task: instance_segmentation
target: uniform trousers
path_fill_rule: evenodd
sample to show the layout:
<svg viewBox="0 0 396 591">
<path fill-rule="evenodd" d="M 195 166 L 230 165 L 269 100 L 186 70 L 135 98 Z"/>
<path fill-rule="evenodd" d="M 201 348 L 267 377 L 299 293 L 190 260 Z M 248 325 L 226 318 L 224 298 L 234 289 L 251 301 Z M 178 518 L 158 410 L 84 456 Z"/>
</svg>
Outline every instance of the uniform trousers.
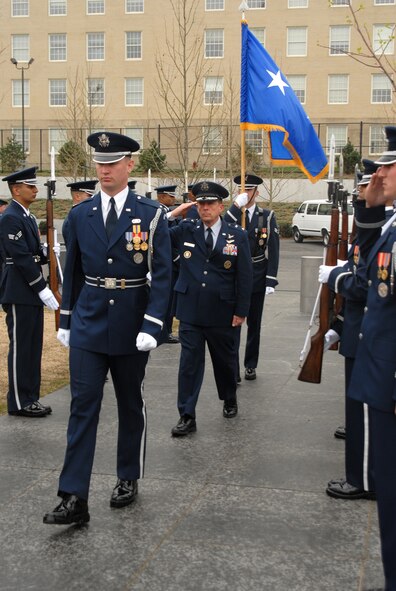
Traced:
<svg viewBox="0 0 396 591">
<path fill-rule="evenodd" d="M 244 361 L 244 368 L 257 368 L 258 364 L 260 344 L 261 324 L 265 295 L 265 291 L 259 292 L 252 292 L 251 297 L 249 311 L 246 321 L 247 327 L 247 336 Z"/>
<path fill-rule="evenodd" d="M 373 453 L 371 441 L 371 429 L 369 413 L 367 405 L 361 402 L 346 396 L 345 401 L 346 432 L 345 451 L 346 479 L 348 483 L 362 490 L 369 491 L 374 491 L 374 484 Z M 345 358 L 345 387 L 347 392 L 349 387 L 354 363 L 354 358 Z"/>
<path fill-rule="evenodd" d="M 179 336 L 181 344 L 181 352 L 178 379 L 178 409 L 181 416 L 187 414 L 195 418 L 195 410 L 204 375 L 205 363 L 205 344 L 207 342 L 212 362 L 215 380 L 219 399 L 225 401 L 236 400 L 236 378 L 235 374 L 236 356 L 236 329 L 231 326 L 227 327 L 221 326 L 199 326 L 180 321 Z"/>
<path fill-rule="evenodd" d="M 141 352 L 133 355 L 113 356 L 70 347 L 70 369 L 71 405 L 67 436 L 67 446 L 64 464 L 60 477 L 58 495 L 62 497 L 65 493 L 74 494 L 83 499 L 88 499 L 90 481 L 95 451 L 96 437 L 105 379 L 110 369 L 117 401 L 118 417 L 117 472 L 118 479 L 135 480 L 143 476 L 144 468 L 146 431 L 146 414 L 145 405 L 142 395 L 144 375 L 149 353 Z"/>
<path fill-rule="evenodd" d="M 8 392 L 7 396 L 8 406 L 8 412 L 20 410 L 31 404 L 39 399 L 41 378 L 41 361 L 43 342 L 43 327 L 44 319 L 43 306 L 35 306 L 15 304 L 3 304 L 3 308 L 6 313 L 6 322 L 9 339 L 8 366 Z"/>
<path fill-rule="evenodd" d="M 375 470 L 375 488 L 379 521 L 382 559 L 385 577 L 385 591 L 396 591 L 396 562 L 395 558 L 396 540 L 396 419 L 395 413 L 383 412 L 370 407 L 369 412 L 372 425 L 372 439 Z"/>
</svg>

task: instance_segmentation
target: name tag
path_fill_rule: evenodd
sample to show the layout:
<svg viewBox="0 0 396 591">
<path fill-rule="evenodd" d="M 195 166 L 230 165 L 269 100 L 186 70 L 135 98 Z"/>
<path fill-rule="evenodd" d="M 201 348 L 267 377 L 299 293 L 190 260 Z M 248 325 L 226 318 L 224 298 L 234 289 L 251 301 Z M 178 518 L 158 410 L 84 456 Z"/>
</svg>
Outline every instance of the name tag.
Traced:
<svg viewBox="0 0 396 591">
<path fill-rule="evenodd" d="M 187 242 L 184 242 L 184 246 L 187 246 L 193 248 L 195 247 L 195 244 Z"/>
</svg>

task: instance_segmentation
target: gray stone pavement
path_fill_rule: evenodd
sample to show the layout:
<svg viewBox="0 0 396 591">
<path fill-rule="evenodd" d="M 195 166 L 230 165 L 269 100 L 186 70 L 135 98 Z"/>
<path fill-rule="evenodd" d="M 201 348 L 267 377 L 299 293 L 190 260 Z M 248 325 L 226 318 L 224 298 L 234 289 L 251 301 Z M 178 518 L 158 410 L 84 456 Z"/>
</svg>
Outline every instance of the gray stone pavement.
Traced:
<svg viewBox="0 0 396 591">
<path fill-rule="evenodd" d="M 234 421 L 223 419 L 209 360 L 197 410 L 197 432 L 187 438 L 171 439 L 170 430 L 177 420 L 176 398 L 179 345 L 163 345 L 151 355 L 145 383 L 145 395 L 148 411 L 148 430 L 146 476 L 140 483 L 138 502 L 121 510 L 109 509 L 109 497 L 115 482 L 116 407 L 111 385 L 106 384 L 89 502 L 92 521 L 86 526 L 43 526 L 42 515 L 56 504 L 57 481 L 64 454 L 69 402 L 69 387 L 62 388 L 45 398 L 53 408 L 53 416 L 38 420 L 0 416 L 0 587 L 1 591 L 49 591 L 53 590 L 138 591 L 321 591 L 338 589 L 358 591 L 380 586 L 383 582 L 375 501 L 344 501 L 328 498 L 324 490 L 329 479 L 344 475 L 343 442 L 333 438 L 334 429 L 343 423 L 343 359 L 335 352 L 326 353 L 322 384 L 316 386 L 297 381 L 299 356 L 307 330 L 308 318 L 299 313 L 300 265 L 301 255 L 322 255 L 320 243 L 309 242 L 298 245 L 284 240 L 281 244 L 280 286 L 275 295 L 267 298 L 264 317 L 261 358 L 256 382 L 243 381 L 238 390 L 240 412 Z"/>
</svg>

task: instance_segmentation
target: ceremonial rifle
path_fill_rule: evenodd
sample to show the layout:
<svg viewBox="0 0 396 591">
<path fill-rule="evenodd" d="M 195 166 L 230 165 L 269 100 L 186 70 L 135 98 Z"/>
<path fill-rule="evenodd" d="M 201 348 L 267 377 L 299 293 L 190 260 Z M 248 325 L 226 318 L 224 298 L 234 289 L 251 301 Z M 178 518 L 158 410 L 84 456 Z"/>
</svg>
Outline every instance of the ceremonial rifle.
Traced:
<svg viewBox="0 0 396 591">
<path fill-rule="evenodd" d="M 55 151 L 53 146 L 51 149 L 51 174 L 50 179 L 44 184 L 47 188 L 46 216 L 47 230 L 47 254 L 49 273 L 49 286 L 59 304 L 61 304 L 61 295 L 59 289 L 58 275 L 57 271 L 61 272 L 60 262 L 55 253 L 53 248 L 57 240 L 57 232 L 54 227 L 53 214 L 53 197 L 55 194 L 56 179 L 55 174 Z M 57 331 L 59 329 L 60 313 L 60 307 L 55 312 L 55 325 Z"/>
</svg>

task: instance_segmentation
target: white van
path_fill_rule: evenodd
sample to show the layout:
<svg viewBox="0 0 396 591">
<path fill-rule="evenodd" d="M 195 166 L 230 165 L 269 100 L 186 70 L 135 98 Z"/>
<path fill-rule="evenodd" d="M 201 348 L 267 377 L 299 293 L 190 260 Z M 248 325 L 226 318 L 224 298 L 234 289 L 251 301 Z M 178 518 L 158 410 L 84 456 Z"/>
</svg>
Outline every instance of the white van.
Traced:
<svg viewBox="0 0 396 591">
<path fill-rule="evenodd" d="M 318 237 L 322 238 L 324 244 L 327 245 L 329 240 L 331 217 L 332 202 L 325 200 L 309 200 L 302 203 L 293 217 L 292 222 L 292 231 L 295 242 L 301 243 L 305 237 Z M 353 218 L 353 208 L 351 203 L 348 203 L 348 234 L 352 232 Z M 339 222 L 339 230 L 341 233 L 342 221 L 342 216 L 340 211 Z"/>
</svg>

